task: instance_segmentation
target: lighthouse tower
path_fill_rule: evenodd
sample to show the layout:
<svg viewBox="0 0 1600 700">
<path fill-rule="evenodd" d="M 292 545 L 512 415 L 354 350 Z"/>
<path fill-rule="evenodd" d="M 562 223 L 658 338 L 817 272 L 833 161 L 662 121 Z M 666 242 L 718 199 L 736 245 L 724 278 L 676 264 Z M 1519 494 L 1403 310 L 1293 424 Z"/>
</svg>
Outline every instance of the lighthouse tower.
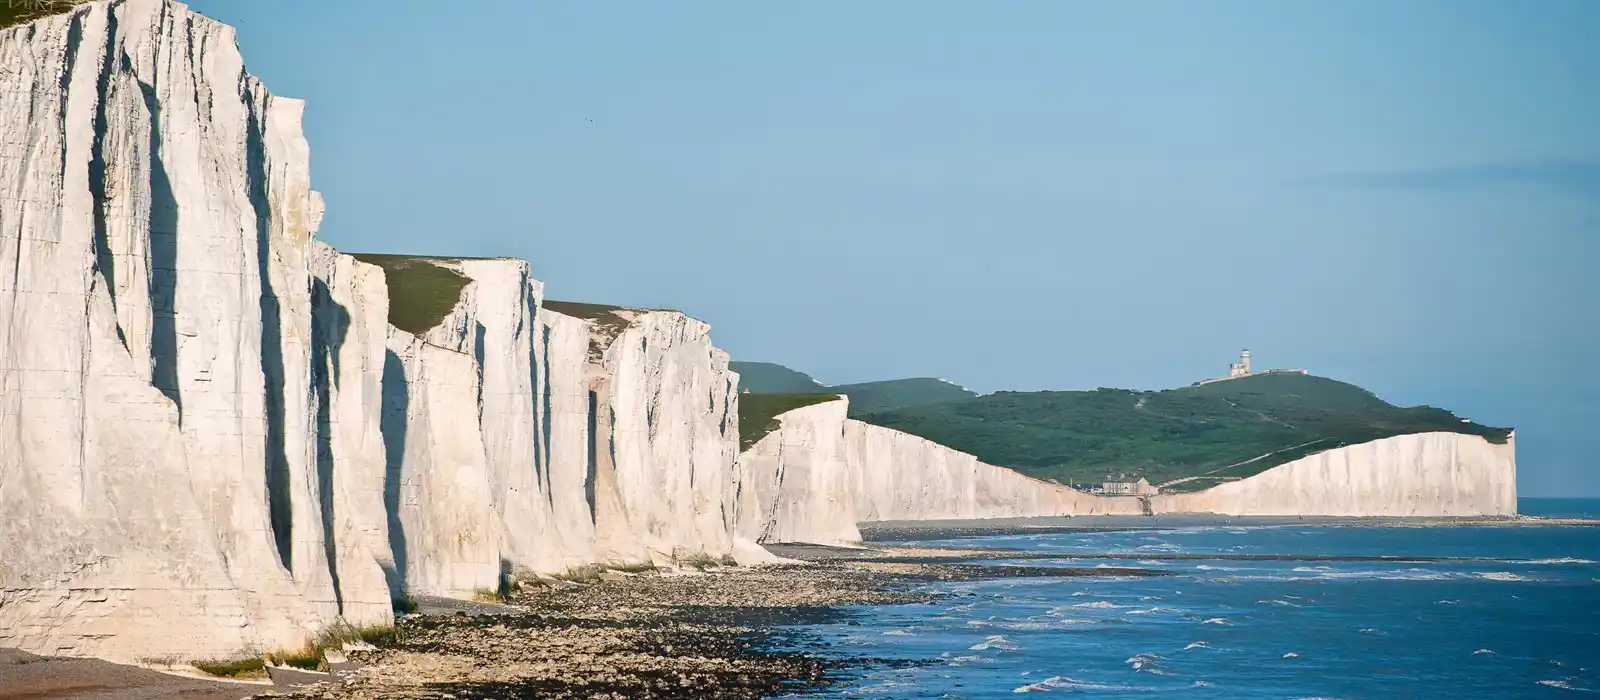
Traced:
<svg viewBox="0 0 1600 700">
<path fill-rule="evenodd" d="M 1251 352 L 1247 349 L 1242 349 L 1239 363 L 1229 364 L 1229 378 L 1247 376 L 1252 374 L 1251 361 Z"/>
</svg>

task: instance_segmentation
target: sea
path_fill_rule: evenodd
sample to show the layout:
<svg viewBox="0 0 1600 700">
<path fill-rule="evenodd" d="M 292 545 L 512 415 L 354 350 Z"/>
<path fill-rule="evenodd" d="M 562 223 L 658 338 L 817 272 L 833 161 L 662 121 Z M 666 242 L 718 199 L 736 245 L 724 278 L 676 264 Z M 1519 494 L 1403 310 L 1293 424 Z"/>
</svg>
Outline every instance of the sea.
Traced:
<svg viewBox="0 0 1600 700">
<path fill-rule="evenodd" d="M 844 685 L 803 697 L 925 698 L 1008 698 L 1031 695 L 1113 698 L 1449 698 L 1453 700 L 1600 697 L 1600 525 L 1421 526 L 1325 525 L 1232 526 L 995 535 L 906 542 L 922 547 L 1001 548 L 1059 555 L 1048 559 L 983 560 L 978 563 L 1081 567 L 1134 566 L 1172 570 L 1173 576 L 1142 578 L 1017 578 L 935 584 L 929 590 L 948 595 L 931 604 L 852 607 L 840 621 L 800 628 L 828 654 L 918 662 L 870 666 L 853 674 Z M 1600 500 L 1526 499 L 1519 506 L 1526 515 L 1600 519 Z M 1410 557 L 1405 561 L 1373 561 L 1375 557 Z"/>
</svg>

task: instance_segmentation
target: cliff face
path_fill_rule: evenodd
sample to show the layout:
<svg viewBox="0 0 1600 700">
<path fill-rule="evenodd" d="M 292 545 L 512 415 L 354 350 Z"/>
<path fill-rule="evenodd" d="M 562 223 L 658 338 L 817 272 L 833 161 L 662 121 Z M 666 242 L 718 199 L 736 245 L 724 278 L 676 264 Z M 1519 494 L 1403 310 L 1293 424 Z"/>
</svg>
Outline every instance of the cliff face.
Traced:
<svg viewBox="0 0 1600 700">
<path fill-rule="evenodd" d="M 850 491 L 856 495 L 858 519 L 865 521 L 1001 518 L 1059 515 L 1125 515 L 1141 513 L 1134 499 L 1095 497 L 1067 487 L 1034 479 L 1009 469 L 982 463 L 975 457 L 912 435 L 850 419 L 844 424 L 845 460 L 853 477 Z"/>
<path fill-rule="evenodd" d="M 1156 513 L 1210 513 L 1234 515 L 1415 516 L 1511 515 L 1517 513 L 1514 439 L 1498 446 L 1478 436 L 1449 433 L 1423 433 L 1389 438 L 1323 452 L 1275 468 L 1243 480 L 1222 484 L 1200 492 L 1154 497 L 1151 504 Z"/>
<path fill-rule="evenodd" d="M 160 650 L 197 657 L 241 648 L 294 646 L 336 617 L 337 599 L 326 558 L 311 401 L 311 288 L 306 257 L 322 206 L 309 187 L 307 149 L 300 131 L 301 103 L 274 97 L 244 71 L 231 29 L 172 4 L 148 0 L 92 5 L 0 33 L 0 270 L 0 422 L 0 626 L 0 646 L 126 659 Z"/>
<path fill-rule="evenodd" d="M 325 532 L 332 534 L 326 545 L 331 576 L 335 582 L 343 618 L 357 627 L 389 625 L 392 621 L 391 585 L 399 582 L 390 536 L 388 496 L 391 487 L 382 424 L 384 373 L 388 352 L 387 289 L 382 271 L 314 241 L 311 254 L 313 281 L 312 378 L 317 422 L 316 467 Z"/>
<path fill-rule="evenodd" d="M 860 541 L 857 522 L 893 520 L 931 520 L 1101 514 L 1140 514 L 1139 504 L 1133 499 L 1100 498 L 980 462 L 974 457 L 908 434 L 847 419 L 848 401 L 843 398 L 786 412 L 779 417 L 780 427 L 751 446 L 739 458 L 740 485 L 747 493 L 738 502 L 737 521 L 740 534 L 764 542 L 808 542 L 822 544 L 845 544 Z"/>
<path fill-rule="evenodd" d="M 728 502 L 735 495 L 733 466 L 737 453 L 737 375 L 729 370 L 727 354 L 711 344 L 709 326 L 681 313 L 557 303 L 541 311 L 546 337 L 548 389 L 544 393 L 545 412 L 550 416 L 549 447 L 555 529 L 571 552 L 593 551 L 593 561 L 666 565 L 698 560 L 761 557 L 733 540 Z"/>
</svg>

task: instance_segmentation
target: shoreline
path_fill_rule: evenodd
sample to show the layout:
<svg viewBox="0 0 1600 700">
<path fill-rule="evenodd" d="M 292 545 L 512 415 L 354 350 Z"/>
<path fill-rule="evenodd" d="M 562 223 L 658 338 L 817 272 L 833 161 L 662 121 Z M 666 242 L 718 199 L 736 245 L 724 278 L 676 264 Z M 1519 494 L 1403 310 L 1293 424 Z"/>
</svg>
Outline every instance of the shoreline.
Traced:
<svg viewBox="0 0 1600 700">
<path fill-rule="evenodd" d="M 928 583 L 1015 577 L 1156 576 L 1171 574 L 1161 569 L 1122 567 L 1114 569 L 964 565 L 934 562 L 944 551 L 927 552 L 929 561 L 919 561 L 911 550 L 897 550 L 893 561 L 816 559 L 805 563 L 746 568 L 711 568 L 701 572 L 607 573 L 584 583 L 543 580 L 525 583 L 510 595 L 503 612 L 406 615 L 397 621 L 397 642 L 391 647 L 349 655 L 364 665 L 339 683 L 272 692 L 258 696 L 304 700 L 350 700 L 464 698 L 762 698 L 823 689 L 847 683 L 855 670 L 920 662 L 812 652 L 818 645 L 808 634 L 789 626 L 847 621 L 855 614 L 850 606 L 907 604 L 937 600 L 941 596 L 921 589 Z"/>
<path fill-rule="evenodd" d="M 1014 533 L 1125 531 L 1182 528 L 1322 525 L 1427 527 L 1471 525 L 1600 526 L 1600 521 L 1552 518 L 1247 518 L 1212 516 L 1082 516 L 1074 517 L 861 524 L 866 547 L 767 544 L 771 553 L 800 563 L 745 568 L 712 566 L 702 570 L 639 572 L 603 571 L 586 580 L 526 579 L 502 604 L 418 598 L 420 612 L 398 617 L 394 645 L 347 654 L 359 666 L 326 683 L 296 687 L 263 687 L 181 676 L 89 659 L 61 659 L 20 654 L 0 686 L 22 688 L 28 698 L 70 698 L 87 691 L 111 700 L 143 700 L 147 698 L 345 700 L 476 698 L 759 698 L 818 691 L 848 683 L 862 670 L 923 662 L 854 656 L 821 647 L 817 640 L 794 626 L 848 622 L 859 605 L 891 605 L 930 602 L 942 597 L 926 589 L 931 583 L 1006 578 L 1134 577 L 1171 575 L 1183 560 L 1227 558 L 1415 562 L 1457 559 L 1453 557 L 1374 557 L 1137 553 L 1140 565 L 1057 566 L 1064 560 L 1130 560 L 1133 553 L 1046 553 L 1009 549 L 888 543 Z"/>
<path fill-rule="evenodd" d="M 1508 516 L 1236 516 L 1201 514 L 1163 514 L 1154 516 L 1114 515 L 1052 516 L 958 520 L 884 521 L 858 523 L 858 527 L 866 544 L 900 541 L 935 540 L 997 535 L 1162 530 L 1185 528 L 1231 528 L 1309 526 L 1391 527 L 1534 526 L 1598 527 L 1600 519 L 1516 515 Z"/>
</svg>

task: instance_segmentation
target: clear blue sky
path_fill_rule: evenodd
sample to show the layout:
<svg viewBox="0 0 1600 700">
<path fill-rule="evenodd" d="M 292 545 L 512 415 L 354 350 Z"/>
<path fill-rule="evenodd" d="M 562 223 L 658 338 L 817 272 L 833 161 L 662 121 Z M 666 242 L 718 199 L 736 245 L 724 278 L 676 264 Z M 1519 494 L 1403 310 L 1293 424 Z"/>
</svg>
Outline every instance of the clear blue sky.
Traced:
<svg viewBox="0 0 1600 700">
<path fill-rule="evenodd" d="M 307 98 L 314 185 L 328 197 L 322 237 L 345 250 L 528 258 L 554 298 L 682 309 L 714 324 L 716 339 L 739 359 L 779 361 L 835 383 L 907 376 L 943 376 L 980 390 L 1176 386 L 1221 373 L 1243 345 L 1264 365 L 1300 367 L 1365 386 L 1398 403 L 1435 403 L 1485 423 L 1517 426 L 1523 495 L 1600 495 L 1600 90 L 1600 1 L 1349 0 L 1332 2 L 642 2 L 203 0 L 194 7 L 238 27 L 248 66 L 277 94 Z"/>
</svg>

